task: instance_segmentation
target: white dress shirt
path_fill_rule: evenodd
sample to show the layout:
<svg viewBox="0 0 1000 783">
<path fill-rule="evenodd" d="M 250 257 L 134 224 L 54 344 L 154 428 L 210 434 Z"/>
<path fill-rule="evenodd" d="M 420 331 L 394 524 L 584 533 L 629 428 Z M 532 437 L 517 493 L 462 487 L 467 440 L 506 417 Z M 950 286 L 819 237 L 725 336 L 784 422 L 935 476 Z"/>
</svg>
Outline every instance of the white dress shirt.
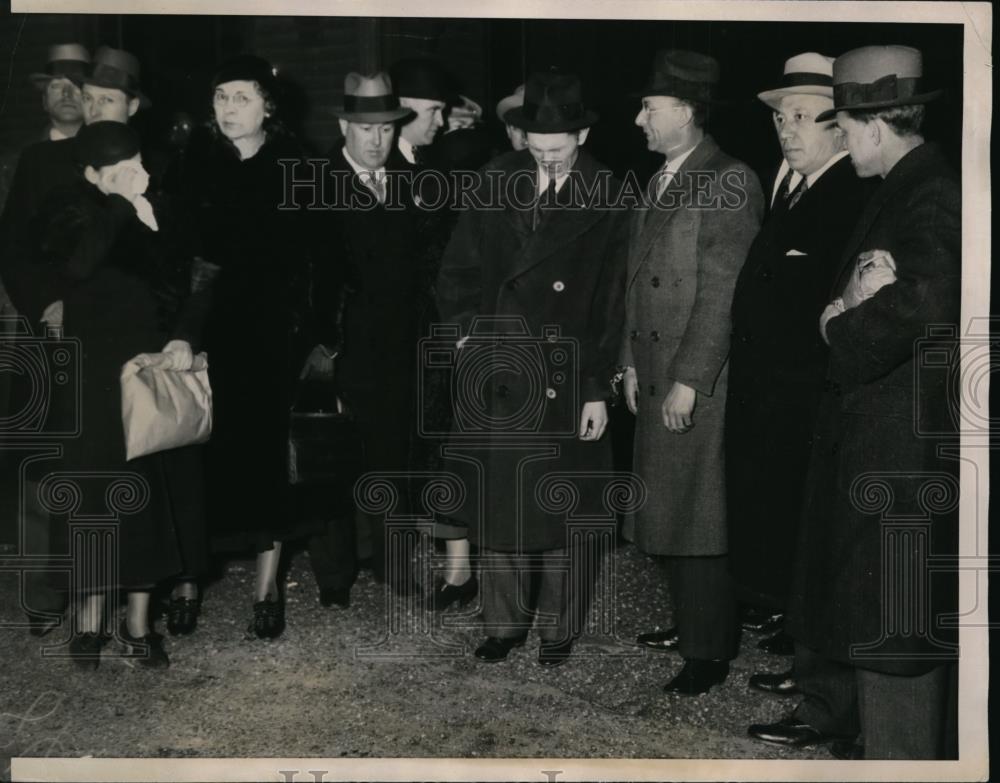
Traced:
<svg viewBox="0 0 1000 783">
<path fill-rule="evenodd" d="M 364 184 L 378 197 L 381 203 L 384 198 L 384 186 L 386 175 L 386 169 L 384 165 L 374 170 L 367 169 L 355 161 L 348 152 L 346 146 L 342 150 L 344 158 L 359 176 Z M 381 183 L 383 192 L 380 195 L 378 184 L 375 183 Z"/>
<path fill-rule="evenodd" d="M 819 178 L 832 166 L 848 154 L 847 150 L 834 154 L 822 167 L 816 171 L 806 176 L 806 185 L 807 189 L 812 187 Z M 786 159 L 783 159 L 775 180 L 772 191 L 771 205 L 773 205 L 778 193 L 779 188 L 783 179 L 787 174 L 790 168 Z M 799 172 L 793 171 L 789 184 L 788 192 L 793 193 L 801 180 L 802 176 Z"/>
</svg>

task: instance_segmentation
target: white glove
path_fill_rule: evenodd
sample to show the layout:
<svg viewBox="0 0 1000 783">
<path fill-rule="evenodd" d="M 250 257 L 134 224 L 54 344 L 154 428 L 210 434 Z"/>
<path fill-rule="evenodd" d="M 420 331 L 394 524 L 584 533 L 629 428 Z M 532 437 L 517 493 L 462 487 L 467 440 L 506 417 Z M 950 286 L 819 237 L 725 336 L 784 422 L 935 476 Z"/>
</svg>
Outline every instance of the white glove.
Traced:
<svg viewBox="0 0 1000 783">
<path fill-rule="evenodd" d="M 49 326 L 57 328 L 63 325 L 64 309 L 63 300 L 58 300 L 48 305 L 43 312 L 40 320 Z"/>
<path fill-rule="evenodd" d="M 846 309 L 850 309 L 857 306 L 871 297 L 884 286 L 896 282 L 896 263 L 889 252 L 882 250 L 871 250 L 860 254 L 856 260 L 856 266 L 842 296 L 843 302 Z"/>
</svg>

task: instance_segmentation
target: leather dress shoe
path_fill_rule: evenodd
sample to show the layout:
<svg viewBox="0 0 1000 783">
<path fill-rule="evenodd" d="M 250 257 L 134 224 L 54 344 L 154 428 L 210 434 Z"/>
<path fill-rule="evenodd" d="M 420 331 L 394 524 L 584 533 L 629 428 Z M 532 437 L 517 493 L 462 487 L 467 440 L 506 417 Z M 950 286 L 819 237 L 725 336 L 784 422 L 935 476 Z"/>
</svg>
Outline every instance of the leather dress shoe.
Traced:
<svg viewBox="0 0 1000 783">
<path fill-rule="evenodd" d="M 176 596 L 169 599 L 166 612 L 167 620 L 167 629 L 172 636 L 191 634 L 196 627 L 201 607 L 201 597 L 192 598 Z"/>
<path fill-rule="evenodd" d="M 453 585 L 442 579 L 430 597 L 430 607 L 432 611 L 444 611 L 453 603 L 458 602 L 460 606 L 465 606 L 478 594 L 479 586 L 476 575 L 472 574 L 462 585 Z"/>
<path fill-rule="evenodd" d="M 343 587 L 337 588 L 327 587 L 320 589 L 319 598 L 321 606 L 328 608 L 335 605 L 346 610 L 350 605 L 350 587 Z"/>
<path fill-rule="evenodd" d="M 832 755 L 839 760 L 864 760 L 864 746 L 853 740 L 837 740 L 832 742 L 829 749 Z"/>
<path fill-rule="evenodd" d="M 248 628 L 247 635 L 251 637 L 255 635 L 261 639 L 278 637 L 285 630 L 285 608 L 283 599 L 272 599 L 270 592 L 263 600 L 253 604 L 253 619 Z"/>
<path fill-rule="evenodd" d="M 475 651 L 475 657 L 484 662 L 491 663 L 499 662 L 506 659 L 510 650 L 524 645 L 525 641 L 525 636 L 508 638 L 488 637 Z"/>
<path fill-rule="evenodd" d="M 753 674 L 749 679 L 748 684 L 751 689 L 779 696 L 789 696 L 798 694 L 799 690 L 792 671 L 777 673 L 761 673 Z"/>
<path fill-rule="evenodd" d="M 569 658 L 571 654 L 573 644 L 572 640 L 560 642 L 552 642 L 543 640 L 539 648 L 538 661 L 540 665 L 548 667 L 555 667 L 564 664 Z"/>
<path fill-rule="evenodd" d="M 673 679 L 664 686 L 663 690 L 668 693 L 676 693 L 682 695 L 698 695 L 708 692 L 713 686 L 724 682 L 728 675 L 729 669 L 729 661 L 718 661 L 691 659 L 686 659 L 683 668 Z"/>
<path fill-rule="evenodd" d="M 126 655 L 134 656 L 137 663 L 147 668 L 167 668 L 171 664 L 163 646 L 163 636 L 151 630 L 141 637 L 132 636 L 128 631 L 127 622 L 123 619 L 119 627 L 118 635 Z"/>
<path fill-rule="evenodd" d="M 748 731 L 749 736 L 774 744 L 789 747 L 802 747 L 829 742 L 837 737 L 825 733 L 790 714 L 775 723 L 769 724 L 753 724 L 749 726 Z"/>
<path fill-rule="evenodd" d="M 793 656 L 795 651 L 793 638 L 787 634 L 783 630 L 758 642 L 757 648 L 768 654 L 786 656 Z"/>
<path fill-rule="evenodd" d="M 100 660 L 101 651 L 108 641 L 108 637 L 102 633 L 85 632 L 74 636 L 69 645 L 69 655 L 76 665 L 82 669 L 93 670 L 98 668 Z"/>
<path fill-rule="evenodd" d="M 758 633 L 773 634 L 782 628 L 785 613 L 756 607 L 746 607 L 743 611 L 741 617 L 741 625 L 746 630 Z"/>
<path fill-rule="evenodd" d="M 639 634 L 636 638 L 636 643 L 641 646 L 658 651 L 667 651 L 676 649 L 679 643 L 679 635 L 676 627 L 672 627 L 664 631 L 656 631 Z"/>
</svg>

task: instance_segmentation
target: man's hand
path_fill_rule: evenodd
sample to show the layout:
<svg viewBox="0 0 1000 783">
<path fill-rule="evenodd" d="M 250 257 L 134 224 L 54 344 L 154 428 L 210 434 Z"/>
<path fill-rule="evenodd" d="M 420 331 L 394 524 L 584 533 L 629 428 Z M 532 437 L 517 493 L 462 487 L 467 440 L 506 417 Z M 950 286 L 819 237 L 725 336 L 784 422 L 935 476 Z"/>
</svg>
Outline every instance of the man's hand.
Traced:
<svg viewBox="0 0 1000 783">
<path fill-rule="evenodd" d="M 871 297 L 884 286 L 896 282 L 896 264 L 890 253 L 883 250 L 871 250 L 860 254 L 856 260 L 856 265 L 841 297 L 845 308 L 850 309 L 857 306 Z"/>
<path fill-rule="evenodd" d="M 186 371 L 191 369 L 194 359 L 192 348 L 188 342 L 184 340 L 171 340 L 164 347 L 161 352 L 163 357 L 157 366 L 163 369 L 179 371 Z"/>
<path fill-rule="evenodd" d="M 670 432 L 682 434 L 693 428 L 693 421 L 692 417 L 696 402 L 697 394 L 696 390 L 682 383 L 675 381 L 671 389 L 668 393 L 662 405 L 662 415 L 664 424 Z"/>
<path fill-rule="evenodd" d="M 607 405 L 602 401 L 585 403 L 582 410 L 580 422 L 579 439 L 585 441 L 598 441 L 604 433 L 608 422 Z"/>
<path fill-rule="evenodd" d="M 329 351 L 325 346 L 320 344 L 314 347 L 307 359 L 305 363 L 305 377 L 331 378 L 334 373 L 335 354 Z"/>
<path fill-rule="evenodd" d="M 845 311 L 845 306 L 842 300 L 838 297 L 826 307 L 821 315 L 819 322 L 819 328 L 824 341 L 829 344 L 826 330 L 828 322 L 833 318 L 839 315 Z"/>
<path fill-rule="evenodd" d="M 57 300 L 46 307 L 42 315 L 40 320 L 50 327 L 58 328 L 63 326 L 64 306 L 62 300 Z"/>
<path fill-rule="evenodd" d="M 628 410 L 634 415 L 637 413 L 639 389 L 637 375 L 634 367 L 626 367 L 623 374 L 622 381 L 622 391 Z"/>
</svg>

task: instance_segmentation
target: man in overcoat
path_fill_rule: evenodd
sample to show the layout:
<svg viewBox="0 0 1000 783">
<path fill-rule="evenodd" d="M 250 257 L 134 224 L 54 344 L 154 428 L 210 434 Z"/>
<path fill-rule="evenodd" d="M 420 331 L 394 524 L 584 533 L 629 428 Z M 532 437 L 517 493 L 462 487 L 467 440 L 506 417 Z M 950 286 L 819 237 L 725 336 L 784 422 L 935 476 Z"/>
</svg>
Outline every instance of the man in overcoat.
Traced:
<svg viewBox="0 0 1000 783">
<path fill-rule="evenodd" d="M 924 106 L 938 94 L 921 90 L 921 52 L 902 46 L 871 46 L 847 52 L 834 63 L 834 108 L 816 118 L 821 123 L 836 115 L 858 176 L 882 178 L 844 250 L 829 305 L 818 322 L 831 351 L 827 386 L 820 408 L 807 482 L 787 628 L 812 662 L 809 677 L 797 672 L 803 699 L 794 712 L 776 723 L 751 725 L 750 735 L 775 743 L 800 746 L 860 734 L 864 759 L 944 758 L 954 750 L 954 714 L 948 698 L 957 655 L 954 632 L 943 619 L 957 610 L 954 573 L 931 571 L 927 556 L 954 556 L 957 550 L 958 490 L 956 462 L 942 454 L 958 416 L 947 369 L 924 360 L 925 346 L 956 359 L 960 307 L 961 233 L 960 183 L 936 146 L 925 142 L 921 134 Z M 955 333 L 951 340 L 927 340 L 929 327 Z M 859 753 L 842 745 L 834 753 Z"/>
<path fill-rule="evenodd" d="M 535 615 L 541 640 L 539 663 L 552 666 L 566 662 L 585 619 L 593 568 L 588 566 L 586 548 L 571 541 L 570 517 L 601 512 L 603 479 L 612 466 L 610 442 L 602 439 L 623 314 L 626 214 L 604 202 L 617 188 L 609 172 L 581 147 L 598 116 L 583 106 L 579 78 L 555 71 L 533 74 L 527 83 L 523 105 L 506 115 L 527 133 L 528 148 L 499 157 L 475 194 L 477 205 L 464 212 L 444 257 L 437 292 L 442 320 L 459 326 L 450 346 L 454 353 L 454 421 L 446 465 L 464 481 L 467 499 L 452 515 L 452 523 L 467 525 L 471 542 L 480 546 L 482 612 L 487 638 L 474 654 L 485 663 L 504 660 L 512 648 L 523 644 Z"/>
<path fill-rule="evenodd" d="M 815 117 L 832 107 L 832 58 L 805 52 L 787 60 L 782 84 L 757 96 L 773 111 L 773 121 L 783 158 L 774 181 L 770 211 L 752 246 L 735 288 L 725 430 L 730 568 L 739 600 L 774 618 L 783 615 L 786 606 L 813 427 L 826 374 L 828 348 L 814 326 L 826 303 L 843 247 L 859 215 L 869 189 L 855 173 L 848 157 L 843 133 L 833 120 L 816 124 Z M 784 694 L 795 689 L 790 673 L 753 675 L 750 687 Z M 760 641 L 757 647 L 773 654 L 792 654 L 793 640 L 781 631 Z"/>
<path fill-rule="evenodd" d="M 666 164 L 650 182 L 649 207 L 634 214 L 629 244 L 626 329 L 621 354 L 626 402 L 637 417 L 634 450 L 634 468 L 646 484 L 650 499 L 640 511 L 625 517 L 624 535 L 646 553 L 665 556 L 675 608 L 673 629 L 640 634 L 638 643 L 661 649 L 679 649 L 686 665 L 666 687 L 669 692 L 699 694 L 725 679 L 737 646 L 735 606 L 728 574 L 723 463 L 723 425 L 730 332 L 729 313 L 735 281 L 760 224 L 764 201 L 756 175 L 744 164 L 725 154 L 704 130 L 705 114 L 720 76 L 716 60 L 693 51 L 661 50 L 655 57 L 651 82 L 641 90 L 642 108 L 635 121 L 644 130 L 648 148 L 666 156 Z"/>
</svg>

